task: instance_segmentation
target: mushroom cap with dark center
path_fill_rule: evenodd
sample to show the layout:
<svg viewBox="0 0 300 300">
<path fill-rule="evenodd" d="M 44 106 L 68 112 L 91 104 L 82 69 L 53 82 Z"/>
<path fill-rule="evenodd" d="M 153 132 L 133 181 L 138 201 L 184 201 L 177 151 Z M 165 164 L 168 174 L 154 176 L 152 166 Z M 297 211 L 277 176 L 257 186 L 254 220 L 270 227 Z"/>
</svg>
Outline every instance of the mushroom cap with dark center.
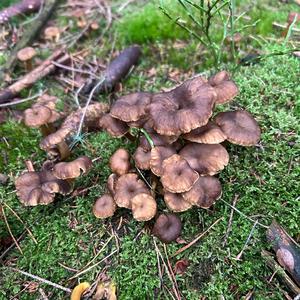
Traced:
<svg viewBox="0 0 300 300">
<path fill-rule="evenodd" d="M 70 162 L 61 162 L 55 165 L 53 169 L 53 173 L 55 177 L 62 179 L 71 179 L 79 177 L 82 174 L 86 173 L 90 170 L 92 166 L 92 162 L 91 159 L 86 156 L 82 156 Z"/>
<path fill-rule="evenodd" d="M 178 87 L 168 92 L 160 93 L 153 96 L 149 111 L 155 131 L 162 135 L 174 136 L 189 132 L 194 129 L 204 125 L 207 123 L 212 114 L 212 110 L 214 105 L 216 94 L 213 88 L 209 84 L 205 83 L 201 77 L 198 77 L 187 81 Z"/>
<path fill-rule="evenodd" d="M 143 148 L 139 146 L 136 150 L 133 156 L 135 163 L 136 167 L 142 170 L 149 170 L 150 168 L 150 164 L 151 152 L 143 149 Z"/>
<path fill-rule="evenodd" d="M 230 78 L 229 74 L 225 71 L 221 71 L 208 79 L 209 84 L 214 87 L 217 97 L 215 103 L 220 104 L 226 103 L 232 100 L 239 92 L 239 90 L 237 86 Z"/>
<path fill-rule="evenodd" d="M 46 124 L 49 122 L 52 116 L 52 112 L 50 108 L 47 107 L 42 105 L 37 105 L 25 110 L 24 113 L 24 122 L 26 126 L 31 127 L 36 127 L 36 128 Z"/>
<path fill-rule="evenodd" d="M 163 161 L 168 158 L 174 154 L 176 154 L 176 150 L 173 147 L 169 146 L 156 146 L 158 147 L 154 147 L 151 149 L 151 153 L 150 166 L 151 170 L 155 175 L 160 176 L 162 175 L 163 171 Z"/>
<path fill-rule="evenodd" d="M 152 196 L 147 193 L 142 193 L 135 195 L 131 200 L 132 211 L 134 219 L 138 221 L 147 221 L 151 219 L 155 216 L 157 209 L 157 204 L 155 200 Z"/>
<path fill-rule="evenodd" d="M 32 59 L 36 54 L 36 52 L 34 48 L 30 47 L 26 47 L 26 48 L 19 50 L 17 54 L 17 58 L 21 61 L 27 61 Z"/>
<path fill-rule="evenodd" d="M 55 193 L 59 193 L 65 195 L 71 192 L 72 188 L 70 184 L 66 181 L 54 177 L 51 171 L 41 171 L 39 172 L 28 172 L 23 174 L 16 179 L 15 184 L 17 192 L 20 202 L 26 206 L 46 205 L 54 201 Z"/>
<path fill-rule="evenodd" d="M 150 104 L 152 95 L 151 93 L 138 92 L 126 95 L 118 99 L 114 103 L 111 108 L 110 113 L 113 117 L 121 120 L 125 122 L 134 122 L 139 120 L 147 114 L 148 110 L 148 105 Z"/>
<path fill-rule="evenodd" d="M 99 126 L 104 129 L 111 135 L 115 137 L 121 137 L 125 135 L 129 130 L 129 129 L 128 125 L 124 122 L 115 118 L 114 118 L 109 114 L 105 114 L 100 118 L 99 122 Z"/>
<path fill-rule="evenodd" d="M 152 234 L 159 238 L 159 239 L 165 243 L 169 243 L 176 240 L 180 235 L 181 233 L 182 228 L 182 224 L 180 219 L 177 215 L 169 213 L 165 213 L 167 214 L 161 214 L 156 220 L 152 230 Z"/>
<path fill-rule="evenodd" d="M 213 175 L 217 173 L 223 169 L 228 164 L 229 160 L 229 155 L 226 149 L 222 145 L 218 144 L 204 144 L 190 143 L 185 146 L 181 149 L 179 153 L 188 163 L 190 167 L 196 171 L 201 175 Z"/>
<path fill-rule="evenodd" d="M 111 195 L 114 196 L 115 194 L 116 184 L 118 179 L 118 175 L 113 173 L 111 174 L 110 174 L 107 180 L 107 188 Z"/>
<path fill-rule="evenodd" d="M 134 196 L 138 194 L 144 193 L 148 193 L 149 195 L 149 191 L 143 181 L 139 179 L 137 175 L 132 173 L 131 173 L 120 176 L 116 184 L 116 190 L 114 198 L 116 202 L 119 207 L 131 208 L 131 201 Z"/>
<path fill-rule="evenodd" d="M 130 162 L 130 155 L 126 149 L 121 148 L 114 152 L 114 154 L 110 157 L 109 164 L 110 168 L 112 171 L 112 172 L 117 174 L 118 175 L 122 175 L 128 173 L 131 167 Z"/>
<path fill-rule="evenodd" d="M 165 191 L 164 196 L 164 201 L 166 205 L 171 211 L 176 212 L 181 212 L 186 211 L 192 207 L 193 205 L 193 204 L 184 199 L 182 193 L 171 193 L 167 191 Z"/>
<path fill-rule="evenodd" d="M 259 126 L 257 122 L 250 113 L 244 110 L 240 110 L 236 111 L 232 111 L 224 112 L 220 113 L 216 116 L 215 121 L 217 124 L 227 136 L 227 140 L 232 143 L 244 146 L 249 146 L 257 144 L 259 140 L 261 135 L 261 131 Z"/>
<path fill-rule="evenodd" d="M 217 144 L 221 143 L 226 140 L 226 136 L 220 128 L 220 127 L 213 123 L 213 122 L 209 121 L 206 125 L 195 129 L 188 133 L 183 135 L 183 139 L 193 142 L 207 144 Z"/>
<path fill-rule="evenodd" d="M 182 194 L 184 199 L 192 204 L 202 208 L 208 208 L 213 205 L 216 200 L 220 197 L 222 193 L 222 189 L 220 181 L 216 178 L 211 176 L 200 176 L 198 180 L 194 185 L 191 190 Z"/>
<path fill-rule="evenodd" d="M 107 218 L 113 216 L 114 213 L 116 209 L 116 204 L 112 196 L 107 194 L 104 194 L 104 195 L 97 199 L 93 207 L 93 212 L 96 218 Z"/>
<path fill-rule="evenodd" d="M 163 161 L 163 172 L 161 178 L 161 182 L 164 188 L 168 191 L 174 193 L 181 193 L 190 190 L 195 182 L 199 179 L 199 174 L 189 166 L 188 162 L 182 157 L 179 155 L 175 154 Z"/>
</svg>

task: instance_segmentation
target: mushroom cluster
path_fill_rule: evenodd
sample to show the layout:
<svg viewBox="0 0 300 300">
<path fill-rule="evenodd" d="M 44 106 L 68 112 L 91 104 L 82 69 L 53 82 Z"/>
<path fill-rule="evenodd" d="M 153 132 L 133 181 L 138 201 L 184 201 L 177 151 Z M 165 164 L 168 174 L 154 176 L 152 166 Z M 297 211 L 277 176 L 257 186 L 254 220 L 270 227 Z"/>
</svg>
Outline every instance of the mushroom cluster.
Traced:
<svg viewBox="0 0 300 300">
<path fill-rule="evenodd" d="M 216 105 L 230 102 L 238 93 L 238 88 L 226 71 L 222 71 L 207 79 L 199 76 L 184 82 L 170 91 L 155 93 L 139 92 L 123 96 L 115 101 L 110 110 L 100 118 L 99 125 L 114 137 L 129 136 L 132 128 L 139 128 L 139 143 L 132 157 L 135 168 L 140 172 L 144 171 L 143 176 L 147 181 L 148 185 L 135 173 L 131 166 L 129 153 L 124 149 L 117 150 L 111 157 L 110 166 L 113 173 L 108 179 L 108 189 L 109 193 L 99 198 L 94 205 L 94 214 L 100 218 L 105 218 L 113 215 L 117 206 L 131 209 L 134 218 L 139 221 L 147 221 L 156 216 L 157 206 L 155 198 L 160 195 L 163 199 L 168 209 L 173 212 L 183 212 L 194 206 L 206 209 L 212 206 L 221 195 L 222 189 L 219 179 L 215 176 L 229 163 L 229 155 L 223 143 L 227 141 L 236 145 L 249 146 L 256 145 L 260 138 L 260 129 L 256 121 L 249 112 L 242 110 L 222 112 L 213 117 L 213 110 Z M 167 221 L 170 217 L 160 217 L 155 221 L 162 220 Z M 170 240 L 162 238 L 165 242 Z"/>
</svg>

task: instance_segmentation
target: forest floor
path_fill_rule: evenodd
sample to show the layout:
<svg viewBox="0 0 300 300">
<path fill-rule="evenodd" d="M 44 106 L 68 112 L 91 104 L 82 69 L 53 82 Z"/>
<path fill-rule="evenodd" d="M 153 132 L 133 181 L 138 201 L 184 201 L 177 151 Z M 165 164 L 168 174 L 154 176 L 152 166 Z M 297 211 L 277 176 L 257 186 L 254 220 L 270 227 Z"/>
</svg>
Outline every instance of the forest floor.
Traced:
<svg viewBox="0 0 300 300">
<path fill-rule="evenodd" d="M 8 248 L 0 245 L 0 299 L 41 299 L 41 290 L 51 299 L 68 299 L 69 293 L 16 272 L 13 268 L 25 271 L 71 289 L 78 283 L 85 281 L 93 283 L 101 276 L 106 276 L 115 282 L 119 299 L 173 299 L 172 282 L 166 273 L 159 276 L 157 254 L 158 249 L 173 267 L 178 260 L 187 259 L 189 264 L 184 273 L 175 276 L 182 299 L 251 299 L 284 299 L 286 294 L 285 288 L 272 273 L 261 257 L 261 251 L 269 248 L 265 236 L 266 228 L 258 224 L 254 227 L 254 220 L 268 227 L 275 218 L 298 242 L 300 238 L 300 211 L 299 198 L 300 166 L 299 162 L 300 104 L 300 60 L 291 54 L 271 55 L 275 53 L 283 53 L 292 46 L 300 46 L 296 40 L 286 41 L 272 26 L 272 22 L 285 23 L 289 12 L 300 10 L 299 5 L 265 0 L 261 1 L 237 1 L 237 10 L 244 13 L 252 23 L 259 19 L 259 23 L 241 32 L 242 40 L 236 51 L 241 58 L 249 53 L 272 54 L 256 63 L 248 66 L 236 65 L 227 58 L 220 68 L 230 70 L 240 90 L 239 95 L 230 103 L 222 106 L 222 110 L 241 108 L 249 111 L 255 117 L 262 129 L 261 142 L 255 147 L 242 147 L 230 144 L 225 145 L 230 155 L 230 164 L 218 175 L 223 187 L 222 198 L 209 210 L 195 208 L 180 214 L 183 224 L 182 239 L 189 242 L 219 220 L 196 244 L 175 257 L 170 256 L 183 245 L 175 243 L 165 245 L 151 236 L 145 224 L 134 221 L 129 211 L 120 208 L 113 217 L 103 221 L 95 218 L 91 209 L 95 199 L 103 193 L 109 173 L 108 161 L 112 153 L 121 146 L 133 151 L 133 144 L 124 138 L 114 139 L 104 132 L 91 132 L 84 136 L 83 142 L 75 147 L 71 157 L 75 158 L 84 154 L 97 159 L 90 173 L 76 181 L 75 191 L 86 189 L 86 194 L 61 197 L 48 206 L 23 207 L 16 196 L 14 182 L 15 178 L 25 170 L 25 160 L 31 159 L 37 169 L 45 159 L 45 153 L 38 147 L 41 136 L 38 130 L 28 128 L 21 122 L 15 119 L 13 112 L 30 107 L 31 102 L 12 107 L 10 116 L 0 124 L 0 172 L 9 176 L 8 182 L 0 187 L 0 204 L 8 222 L 0 218 L 0 239 L 12 246 L 2 259 L 1 254 Z M 166 18 L 158 8 L 158 1 L 133 1 L 123 8 L 123 1 L 111 1 L 112 23 L 105 29 L 110 20 L 96 14 L 92 15 L 99 23 L 99 29 L 80 39 L 69 50 L 71 54 L 83 50 L 85 60 L 105 65 L 120 51 L 131 44 L 140 44 L 143 52 L 140 62 L 131 72 L 114 93 L 99 96 L 99 101 L 108 102 L 124 94 L 136 91 L 161 91 L 197 74 L 209 75 L 215 72 L 209 52 L 193 38 Z M 74 95 L 76 88 L 70 88 L 59 75 L 47 77 L 20 95 L 25 98 L 47 89 L 47 93 L 58 97 L 63 110 L 75 108 Z M 78 28 L 77 19 L 65 4 L 61 4 L 50 23 L 66 29 L 57 43 L 65 43 L 83 28 Z M 35 42 L 39 58 L 46 58 L 58 45 L 54 42 L 45 42 L 42 37 Z M 31 21 L 31 17 L 13 19 L 13 27 L 21 32 L 28 26 L 33 26 L 33 22 L 21 27 L 24 20 Z M 237 199 L 229 234 L 225 241 L 225 234 L 228 229 L 232 203 Z M 9 54 L 9 48 L 0 49 L 0 64 L 4 64 Z M 20 250 L 9 239 L 8 226 L 19 242 Z M 24 70 L 20 65 L 10 77 L 16 78 L 23 74 Z M 7 6 L 11 1 L 1 1 L 0 8 Z M 30 229 L 37 242 L 27 233 L 26 228 Z M 87 269 L 87 265 L 97 264 L 94 268 Z M 241 258 L 236 259 L 243 248 Z M 78 271 L 87 270 L 78 276 Z"/>
</svg>

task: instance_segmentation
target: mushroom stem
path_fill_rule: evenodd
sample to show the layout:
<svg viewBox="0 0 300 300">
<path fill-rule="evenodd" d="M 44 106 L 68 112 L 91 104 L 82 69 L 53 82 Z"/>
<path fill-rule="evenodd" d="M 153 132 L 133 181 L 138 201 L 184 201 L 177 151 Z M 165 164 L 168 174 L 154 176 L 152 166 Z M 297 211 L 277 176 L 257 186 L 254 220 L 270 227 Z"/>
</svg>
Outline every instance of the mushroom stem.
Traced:
<svg viewBox="0 0 300 300">
<path fill-rule="evenodd" d="M 44 124 L 46 125 L 42 125 L 40 128 L 41 133 L 43 137 L 45 137 L 54 132 L 55 132 L 55 129 L 53 125 L 51 124 Z"/>
<path fill-rule="evenodd" d="M 155 146 L 153 141 L 147 131 L 143 128 L 141 128 L 140 131 L 142 132 L 149 143 L 152 149 L 153 147 L 154 149 L 154 145 Z"/>
<path fill-rule="evenodd" d="M 60 159 L 63 160 L 68 157 L 70 156 L 71 152 L 70 153 L 70 149 L 69 147 L 65 141 L 60 141 L 62 142 L 58 143 L 57 147 L 60 155 Z"/>
<path fill-rule="evenodd" d="M 25 66 L 26 73 L 27 72 L 28 72 L 32 71 L 33 67 L 32 60 L 31 59 L 29 60 L 24 62 Z"/>
<path fill-rule="evenodd" d="M 135 141 L 135 137 L 130 133 L 128 131 L 125 135 L 125 137 L 129 140 L 133 142 Z"/>
<path fill-rule="evenodd" d="M 29 173 L 30 172 L 34 172 L 34 170 L 35 172 L 34 167 L 31 160 L 26 160 L 25 163 L 26 167 Z"/>
</svg>

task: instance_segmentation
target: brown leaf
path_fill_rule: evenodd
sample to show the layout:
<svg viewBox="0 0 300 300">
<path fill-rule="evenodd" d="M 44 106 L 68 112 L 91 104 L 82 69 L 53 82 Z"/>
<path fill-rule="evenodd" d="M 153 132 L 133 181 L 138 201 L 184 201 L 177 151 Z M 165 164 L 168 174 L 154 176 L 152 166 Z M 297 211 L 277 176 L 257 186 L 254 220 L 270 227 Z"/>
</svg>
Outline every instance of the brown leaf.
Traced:
<svg viewBox="0 0 300 300">
<path fill-rule="evenodd" d="M 189 265 L 189 263 L 187 259 L 182 259 L 180 260 L 175 263 L 174 272 L 176 274 L 183 274 L 185 273 L 187 268 Z"/>
</svg>

